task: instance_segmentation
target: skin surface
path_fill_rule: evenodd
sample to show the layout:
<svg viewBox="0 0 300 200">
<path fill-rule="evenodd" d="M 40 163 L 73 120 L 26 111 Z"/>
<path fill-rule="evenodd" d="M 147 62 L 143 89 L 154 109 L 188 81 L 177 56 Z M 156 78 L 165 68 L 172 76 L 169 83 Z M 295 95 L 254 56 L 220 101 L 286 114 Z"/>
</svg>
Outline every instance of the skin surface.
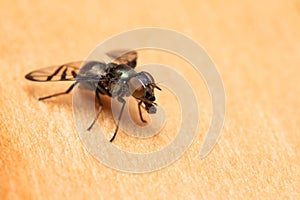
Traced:
<svg viewBox="0 0 300 200">
<path fill-rule="evenodd" d="M 227 197 L 231 199 L 267 199 L 300 198 L 300 86 L 299 81 L 300 67 L 300 1 L 227 1 L 178 1 L 148 1 L 144 3 L 140 1 L 63 1 L 32 1 L 24 2 L 0 1 L 0 174 L 0 199 L 52 199 L 70 198 L 80 199 L 86 198 L 98 199 L 119 198 L 138 199 L 154 198 L 163 199 L 181 199 L 185 198 L 216 199 Z M 191 67 L 179 58 L 162 52 L 147 51 L 139 53 L 138 64 L 153 62 L 163 63 L 173 67 L 181 72 L 195 90 L 201 117 L 198 128 L 198 134 L 191 146 L 179 160 L 168 167 L 156 172 L 137 175 L 118 172 L 103 165 L 91 156 L 84 148 L 77 133 L 72 112 L 72 95 L 65 96 L 41 102 L 37 101 L 39 97 L 66 90 L 71 83 L 36 83 L 25 80 L 24 75 L 30 71 L 43 67 L 84 59 L 100 42 L 117 33 L 139 27 L 157 26 L 176 30 L 192 38 L 203 46 L 217 65 L 225 86 L 227 100 L 226 105 L 226 120 L 223 131 L 218 143 L 208 157 L 202 160 L 197 157 L 210 123 L 211 111 L 210 99 L 203 81 L 191 71 Z M 180 122 L 178 115 L 179 106 L 174 96 L 165 91 L 156 92 L 158 103 L 166 109 L 169 122 L 161 133 L 152 139 L 139 140 L 120 132 L 113 144 L 131 152 L 151 152 L 168 144 L 174 137 Z M 104 107 L 99 119 L 104 128 L 105 136 L 109 138 L 115 126 L 110 113 L 109 99 L 104 98 Z M 134 117 L 138 119 L 136 102 L 132 101 L 132 106 L 136 108 Z"/>
</svg>

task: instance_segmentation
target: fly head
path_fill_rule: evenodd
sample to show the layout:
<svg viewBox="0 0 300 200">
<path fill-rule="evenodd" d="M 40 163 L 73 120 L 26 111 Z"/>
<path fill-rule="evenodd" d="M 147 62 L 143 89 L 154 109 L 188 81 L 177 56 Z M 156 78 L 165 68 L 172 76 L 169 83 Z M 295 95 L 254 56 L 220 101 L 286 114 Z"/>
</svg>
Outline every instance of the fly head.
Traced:
<svg viewBox="0 0 300 200">
<path fill-rule="evenodd" d="M 157 105 L 155 102 L 156 98 L 155 97 L 154 90 L 155 88 L 161 90 L 155 83 L 154 79 L 153 78 L 150 73 L 142 71 L 143 72 L 138 73 L 133 77 L 130 78 L 128 83 L 130 91 L 132 94 L 132 96 L 141 101 L 144 105 L 145 110 L 149 113 L 152 114 L 156 113 L 156 109 L 157 110 L 155 106 Z"/>
</svg>

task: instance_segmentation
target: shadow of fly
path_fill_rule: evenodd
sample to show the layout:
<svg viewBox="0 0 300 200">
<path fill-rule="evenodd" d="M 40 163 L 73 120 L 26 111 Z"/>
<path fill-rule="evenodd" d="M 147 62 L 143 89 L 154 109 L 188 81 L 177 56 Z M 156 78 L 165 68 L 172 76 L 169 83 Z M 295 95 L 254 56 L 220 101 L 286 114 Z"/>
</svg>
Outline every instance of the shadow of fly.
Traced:
<svg viewBox="0 0 300 200">
<path fill-rule="evenodd" d="M 132 95 L 138 102 L 138 107 L 140 120 L 146 124 L 146 120 L 142 116 L 141 108 L 145 109 L 150 114 L 156 113 L 156 107 L 154 91 L 155 88 L 161 90 L 156 84 L 150 73 L 144 71 L 140 72 L 136 72 L 135 70 L 137 58 L 137 52 L 133 51 L 115 50 L 105 54 L 114 61 L 108 63 L 97 61 L 91 61 L 85 62 L 81 61 L 68 63 L 61 65 L 48 67 L 33 71 L 27 74 L 25 78 L 32 81 L 42 82 L 61 81 L 75 81 L 66 91 L 39 98 L 39 101 L 70 93 L 75 86 L 79 84 L 80 88 L 88 90 L 95 91 L 95 96 L 100 108 L 91 124 L 86 130 L 91 130 L 98 118 L 101 112 L 103 106 L 100 95 L 106 95 L 112 98 L 116 98 L 122 105 L 117 121 L 115 130 L 110 142 L 114 140 L 117 134 L 125 105 L 126 103 L 124 97 Z"/>
</svg>

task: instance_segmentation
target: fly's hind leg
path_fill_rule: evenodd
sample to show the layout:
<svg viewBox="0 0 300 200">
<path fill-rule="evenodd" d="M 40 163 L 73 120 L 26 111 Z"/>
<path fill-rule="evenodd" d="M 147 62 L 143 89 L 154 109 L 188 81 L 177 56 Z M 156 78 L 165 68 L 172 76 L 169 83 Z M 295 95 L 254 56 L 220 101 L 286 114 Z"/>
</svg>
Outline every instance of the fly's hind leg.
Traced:
<svg viewBox="0 0 300 200">
<path fill-rule="evenodd" d="M 51 95 L 43 97 L 42 97 L 38 99 L 39 101 L 47 99 L 58 96 L 70 93 L 74 87 L 78 82 L 73 83 L 65 92 L 62 92 Z"/>
<path fill-rule="evenodd" d="M 99 93 L 100 93 L 98 90 L 98 88 L 95 92 L 98 104 L 99 104 L 99 109 L 93 121 L 90 126 L 89 126 L 87 130 L 90 131 L 94 125 L 96 121 L 97 121 L 102 110 L 102 106 L 103 106 Z"/>
</svg>

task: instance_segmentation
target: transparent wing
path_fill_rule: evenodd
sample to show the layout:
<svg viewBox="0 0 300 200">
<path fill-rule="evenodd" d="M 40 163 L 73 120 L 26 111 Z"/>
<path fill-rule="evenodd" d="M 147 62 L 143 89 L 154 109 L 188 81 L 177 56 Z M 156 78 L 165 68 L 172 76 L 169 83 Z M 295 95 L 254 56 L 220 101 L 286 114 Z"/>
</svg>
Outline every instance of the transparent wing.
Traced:
<svg viewBox="0 0 300 200">
<path fill-rule="evenodd" d="M 24 77 L 27 79 L 33 81 L 43 82 L 54 81 L 75 81 L 75 79 L 83 62 L 84 61 L 79 61 L 75 62 L 72 62 L 65 64 L 57 66 L 52 66 L 33 71 L 29 73 Z"/>
<path fill-rule="evenodd" d="M 136 66 L 137 61 L 137 57 L 138 55 L 136 51 L 125 49 L 122 49 L 118 50 L 114 50 L 106 53 L 109 57 L 113 59 L 115 63 L 120 64 L 125 64 L 133 68 L 137 67 Z"/>
</svg>

